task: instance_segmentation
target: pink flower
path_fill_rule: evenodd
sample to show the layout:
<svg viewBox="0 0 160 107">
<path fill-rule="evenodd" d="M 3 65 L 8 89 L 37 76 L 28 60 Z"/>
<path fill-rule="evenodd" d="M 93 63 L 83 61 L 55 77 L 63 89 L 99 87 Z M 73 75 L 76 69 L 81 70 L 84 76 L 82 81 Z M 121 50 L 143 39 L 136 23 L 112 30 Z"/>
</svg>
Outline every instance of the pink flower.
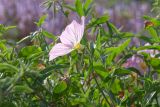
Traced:
<svg viewBox="0 0 160 107">
<path fill-rule="evenodd" d="M 150 54 L 150 55 L 152 58 L 156 56 L 156 55 L 160 53 L 158 52 L 160 51 L 151 49 L 149 50 L 141 50 L 137 52 L 140 53 L 144 52 Z M 149 45 L 151 44 L 147 43 L 143 46 L 151 46 Z"/>
<path fill-rule="evenodd" d="M 49 59 L 50 61 L 60 56 L 66 55 L 67 54 L 76 49 L 79 49 L 81 45 L 80 46 L 80 42 L 82 38 L 84 33 L 84 27 L 85 19 L 84 15 L 81 19 L 82 23 L 81 21 L 81 24 L 80 24 L 74 20 L 73 22 L 72 20 L 72 23 L 68 25 L 62 33 L 60 37 L 60 40 L 62 42 L 57 44 L 50 50 L 49 55 Z"/>
<path fill-rule="evenodd" d="M 134 67 L 135 68 L 141 72 L 141 74 L 143 74 L 149 71 L 148 67 L 143 59 L 135 55 L 134 54 L 131 58 L 127 59 L 127 60 L 122 66 L 126 68 Z"/>
</svg>

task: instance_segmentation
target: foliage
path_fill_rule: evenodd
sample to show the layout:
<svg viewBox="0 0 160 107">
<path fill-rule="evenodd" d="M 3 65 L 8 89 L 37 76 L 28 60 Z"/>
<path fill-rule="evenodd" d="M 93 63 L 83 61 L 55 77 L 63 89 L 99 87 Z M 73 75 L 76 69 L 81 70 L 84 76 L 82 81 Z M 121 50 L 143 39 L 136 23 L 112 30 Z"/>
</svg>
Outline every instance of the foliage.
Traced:
<svg viewBox="0 0 160 107">
<path fill-rule="evenodd" d="M 160 62 L 159 55 L 160 47 L 159 43 L 160 39 L 159 20 L 145 15 L 144 18 L 148 23 L 144 29 L 146 36 L 139 34 L 133 34 L 129 32 L 122 32 L 113 25 L 109 20 L 109 16 L 107 15 L 95 17 L 92 7 L 94 0 L 87 0 L 83 2 L 80 0 L 75 0 L 74 7 L 57 0 L 54 0 L 55 4 L 60 5 L 62 11 L 67 18 L 69 14 L 68 12 L 67 16 L 64 10 L 73 11 L 80 16 L 85 16 L 89 21 L 85 27 L 85 33 L 81 43 L 84 47 L 80 52 L 76 50 L 65 56 L 59 57 L 52 61 L 48 61 L 48 54 L 53 45 L 57 42 L 59 38 L 48 32 L 42 27 L 47 15 L 42 16 L 36 24 L 39 28 L 37 31 L 33 32 L 28 36 L 22 39 L 15 44 L 10 44 L 5 38 L 3 34 L 14 27 L 0 25 L 0 83 L 0 107 L 73 107 L 127 107 L 125 106 L 134 107 L 149 107 L 153 106 L 157 107 L 160 106 L 160 81 L 159 77 L 160 73 Z M 150 43 L 149 47 L 142 45 L 138 47 L 130 43 L 134 37 L 141 39 L 141 42 Z M 127 61 L 134 57 L 137 56 L 136 60 L 130 60 L 138 64 L 140 68 L 133 66 L 126 66 L 129 62 Z M 30 40 L 32 43 L 28 46 L 20 46 L 26 40 Z M 48 44 L 45 38 L 53 39 L 54 43 Z M 44 3 L 48 6 L 52 5 L 53 1 L 49 0 Z M 96 40 L 88 40 L 87 35 L 92 35 Z M 137 60 L 140 60 L 141 58 L 142 62 Z M 145 52 L 148 51 L 153 53 Z"/>
</svg>

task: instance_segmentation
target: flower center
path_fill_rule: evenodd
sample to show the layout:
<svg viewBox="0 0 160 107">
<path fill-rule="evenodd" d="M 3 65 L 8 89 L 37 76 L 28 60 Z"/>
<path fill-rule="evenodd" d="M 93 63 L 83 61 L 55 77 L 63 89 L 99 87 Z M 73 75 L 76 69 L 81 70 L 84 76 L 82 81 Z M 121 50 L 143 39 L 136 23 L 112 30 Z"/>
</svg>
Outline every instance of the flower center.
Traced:
<svg viewBox="0 0 160 107">
<path fill-rule="evenodd" d="M 81 48 L 81 44 L 79 43 L 78 43 L 74 46 L 74 50 L 75 49 L 79 50 Z"/>
</svg>

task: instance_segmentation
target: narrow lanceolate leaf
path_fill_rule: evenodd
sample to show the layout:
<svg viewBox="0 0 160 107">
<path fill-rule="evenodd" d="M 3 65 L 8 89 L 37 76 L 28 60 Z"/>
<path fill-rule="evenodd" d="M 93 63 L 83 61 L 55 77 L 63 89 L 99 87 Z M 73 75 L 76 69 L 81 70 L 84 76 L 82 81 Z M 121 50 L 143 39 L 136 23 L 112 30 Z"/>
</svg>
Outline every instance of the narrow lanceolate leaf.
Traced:
<svg viewBox="0 0 160 107">
<path fill-rule="evenodd" d="M 144 36 L 144 35 L 140 36 L 138 38 L 145 41 L 146 42 L 151 43 L 149 44 L 155 43 L 155 40 L 153 38 Z"/>
<path fill-rule="evenodd" d="M 18 68 L 10 64 L 6 63 L 0 63 L 0 71 L 3 70 L 5 70 L 9 72 L 18 72 Z"/>
<path fill-rule="evenodd" d="M 158 33 L 157 33 L 156 29 L 152 28 L 154 27 L 148 27 L 147 29 L 152 37 L 156 42 L 159 42 L 160 40 L 158 36 Z"/>
<path fill-rule="evenodd" d="M 84 10 L 87 10 L 93 1 L 94 0 L 86 0 L 85 4 L 84 5 Z"/>
<path fill-rule="evenodd" d="M 88 13 L 89 13 L 91 9 L 91 5 L 93 1 L 94 0 L 86 0 L 84 4 L 84 9 L 85 15 L 86 17 Z"/>
<path fill-rule="evenodd" d="M 108 76 L 108 73 L 106 69 L 104 68 L 102 63 L 100 62 L 94 62 L 93 66 L 94 70 L 98 75 L 104 79 L 105 78 Z"/>
<path fill-rule="evenodd" d="M 70 10 L 75 12 L 77 10 L 75 8 L 69 5 L 62 4 L 64 5 L 62 6 L 68 9 L 70 9 Z"/>
<path fill-rule="evenodd" d="M 129 39 L 127 40 L 123 43 L 117 48 L 117 54 L 121 53 L 123 50 L 124 52 L 124 50 L 129 44 L 131 40 Z"/>
<path fill-rule="evenodd" d="M 132 71 L 128 69 L 123 68 L 119 68 L 115 70 L 115 75 L 122 76 L 128 75 L 128 74 L 132 73 Z"/>
<path fill-rule="evenodd" d="M 109 30 L 109 34 L 112 35 L 115 33 L 120 33 L 118 29 L 117 30 L 116 26 L 109 22 L 107 22 L 108 30 Z"/>
<path fill-rule="evenodd" d="M 151 49 L 160 50 L 160 46 L 158 45 L 152 45 L 150 46 L 143 46 L 136 49 L 136 51 L 142 50 Z"/>
<path fill-rule="evenodd" d="M 47 32 L 49 31 L 43 30 L 43 32 L 42 32 L 44 36 L 48 37 L 46 38 L 52 38 L 50 39 L 56 40 L 56 36 L 51 33 Z"/>
<path fill-rule="evenodd" d="M 67 63 L 65 64 L 61 64 L 49 66 L 45 68 L 45 69 L 40 72 L 41 76 L 40 74 L 39 80 L 43 81 L 45 79 L 49 76 L 54 73 L 55 70 L 61 70 L 59 69 L 69 68 L 69 64 Z"/>
<path fill-rule="evenodd" d="M 87 28 L 94 27 L 100 24 L 106 23 L 109 19 L 109 16 L 107 15 L 105 15 L 99 18 L 95 19 L 93 19 L 87 26 Z"/>
<path fill-rule="evenodd" d="M 125 50 L 125 49 L 129 44 L 131 40 L 129 39 L 127 40 L 119 46 L 117 47 L 111 47 L 106 49 L 105 53 L 109 53 L 108 54 L 106 61 L 107 64 L 111 64 L 114 58 L 118 55 Z"/>
<path fill-rule="evenodd" d="M 99 29 L 99 32 L 97 36 L 96 45 L 96 47 L 98 50 L 101 49 L 101 33 Z"/>
<path fill-rule="evenodd" d="M 81 0 L 76 0 L 75 3 L 76 10 L 79 16 L 84 16 L 84 12 L 83 7 Z"/>
<path fill-rule="evenodd" d="M 42 25 L 45 21 L 47 17 L 47 15 L 42 15 L 44 16 L 41 16 L 38 22 L 35 22 L 38 27 L 41 27 Z"/>
<path fill-rule="evenodd" d="M 107 15 L 105 15 L 99 18 L 94 22 L 97 24 L 101 24 L 107 22 L 109 20 L 109 16 Z"/>
</svg>

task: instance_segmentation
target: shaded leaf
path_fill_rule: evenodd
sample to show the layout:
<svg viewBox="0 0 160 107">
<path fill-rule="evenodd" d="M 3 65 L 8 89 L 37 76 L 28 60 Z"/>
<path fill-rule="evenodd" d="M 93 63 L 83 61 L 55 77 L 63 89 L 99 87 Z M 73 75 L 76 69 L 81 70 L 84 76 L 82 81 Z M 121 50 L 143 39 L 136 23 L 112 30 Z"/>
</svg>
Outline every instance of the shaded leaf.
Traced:
<svg viewBox="0 0 160 107">
<path fill-rule="evenodd" d="M 32 93 L 33 91 L 31 88 L 26 85 L 17 85 L 13 87 L 12 92 L 17 93 Z"/>
<path fill-rule="evenodd" d="M 6 63 L 0 63 L 0 72 L 2 70 L 6 70 L 8 72 L 12 72 L 10 73 L 14 72 L 18 72 L 19 71 L 18 68 L 10 64 Z"/>
</svg>

